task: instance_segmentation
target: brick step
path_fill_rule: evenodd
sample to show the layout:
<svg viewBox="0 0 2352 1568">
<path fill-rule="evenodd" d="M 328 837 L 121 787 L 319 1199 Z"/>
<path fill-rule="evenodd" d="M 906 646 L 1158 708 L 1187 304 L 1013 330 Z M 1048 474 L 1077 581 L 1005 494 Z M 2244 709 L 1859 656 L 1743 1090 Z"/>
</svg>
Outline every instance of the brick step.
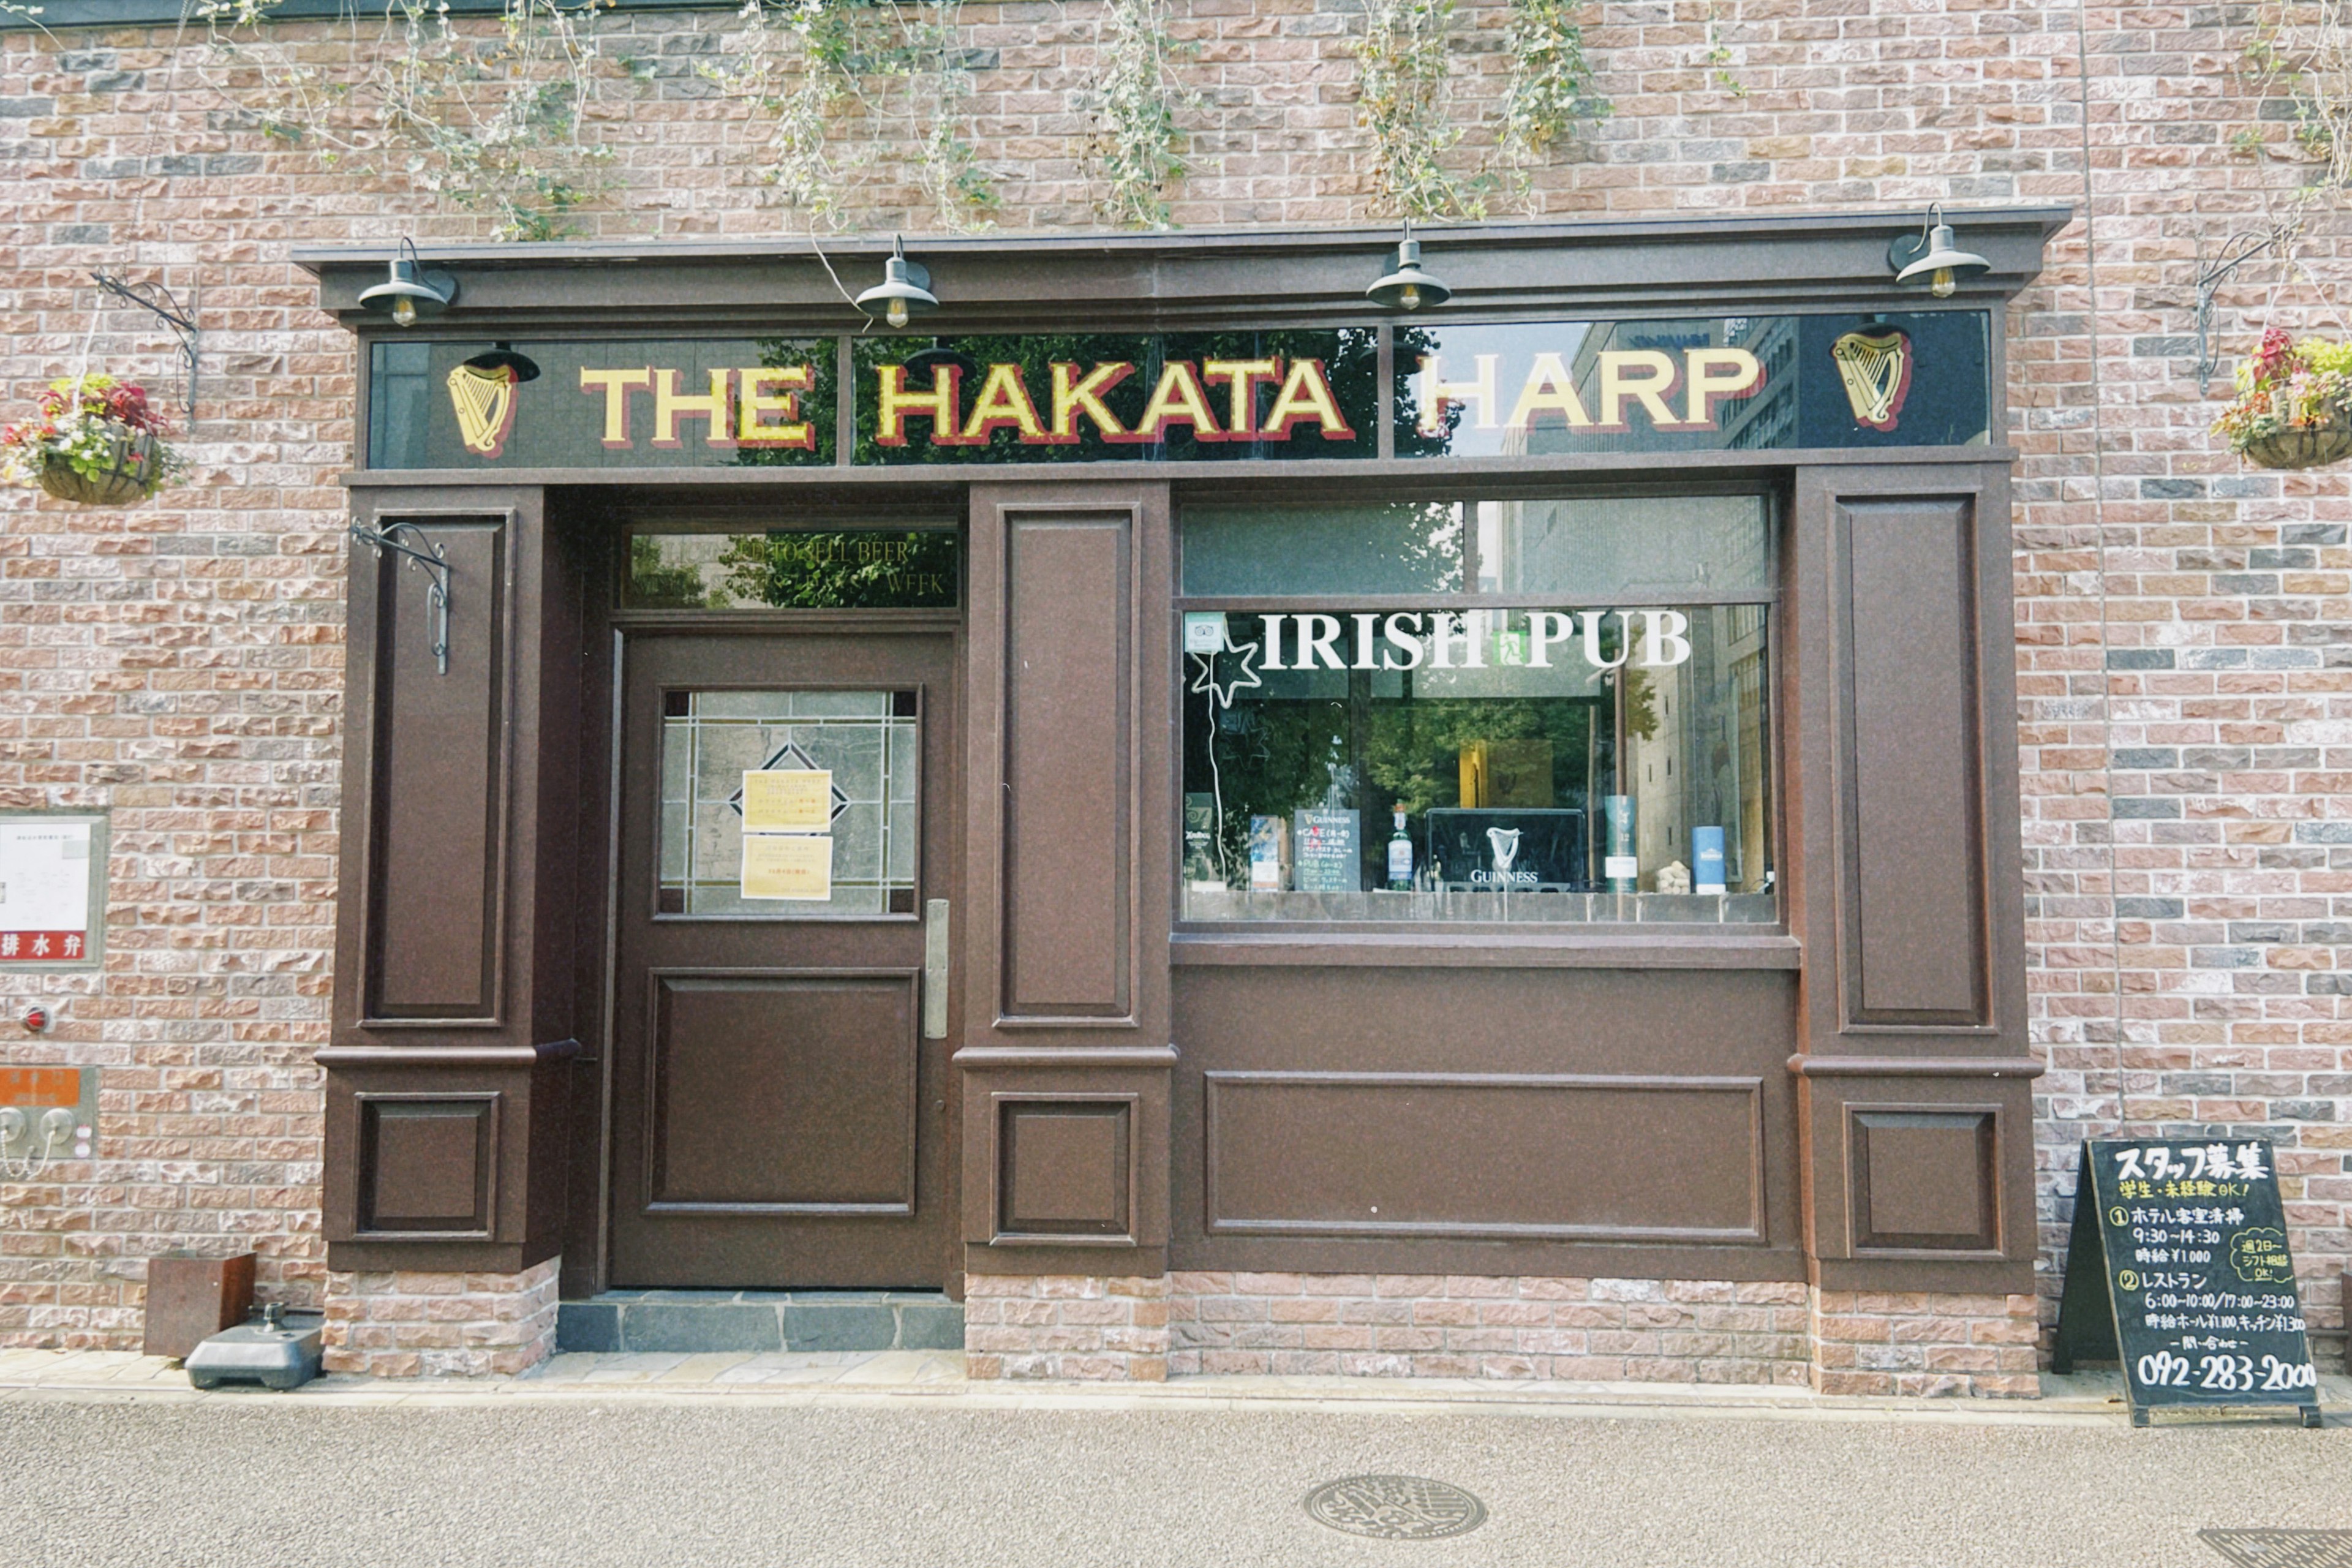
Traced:
<svg viewBox="0 0 2352 1568">
<path fill-rule="evenodd" d="M 964 1309 L 940 1292 L 829 1290 L 801 1291 L 646 1289 L 608 1291 L 591 1298 L 560 1302 L 556 1348 L 562 1352 L 876 1352 L 892 1350 L 962 1350 L 964 1343 Z"/>
</svg>

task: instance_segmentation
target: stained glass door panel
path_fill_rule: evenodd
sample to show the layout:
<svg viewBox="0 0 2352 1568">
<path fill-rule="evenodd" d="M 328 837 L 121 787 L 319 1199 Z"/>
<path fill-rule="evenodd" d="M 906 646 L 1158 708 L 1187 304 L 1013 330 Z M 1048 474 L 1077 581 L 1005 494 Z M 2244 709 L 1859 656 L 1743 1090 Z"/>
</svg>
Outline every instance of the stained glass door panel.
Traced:
<svg viewBox="0 0 2352 1568">
<path fill-rule="evenodd" d="M 662 725 L 659 910 L 664 914 L 782 919 L 863 918 L 914 912 L 919 813 L 919 701 L 915 690 L 719 690 L 666 692 Z M 829 812 L 823 834 L 831 860 L 826 898 L 745 897 L 745 773 L 824 771 L 830 775 Z"/>
</svg>

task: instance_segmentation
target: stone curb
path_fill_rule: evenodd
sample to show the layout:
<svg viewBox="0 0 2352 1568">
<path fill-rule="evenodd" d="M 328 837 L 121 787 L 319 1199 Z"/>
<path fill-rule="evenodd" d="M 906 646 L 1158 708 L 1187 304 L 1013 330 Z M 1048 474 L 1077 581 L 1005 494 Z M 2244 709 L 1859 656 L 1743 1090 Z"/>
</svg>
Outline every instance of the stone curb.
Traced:
<svg viewBox="0 0 2352 1568">
<path fill-rule="evenodd" d="M 214 1402 L 252 1397 L 345 1407 L 509 1405 L 586 1401 L 651 1405 L 872 1405 L 917 1404 L 952 1408 L 1071 1410 L 1330 1411 L 1647 1419 L 1693 1418 L 1995 1425 L 2127 1425 L 2121 1399 L 2075 1388 L 2039 1399 L 1897 1398 L 1817 1394 L 1787 1389 L 1624 1384 L 1499 1384 L 1443 1379 L 1384 1380 L 1340 1377 L 1198 1376 L 1160 1384 L 969 1381 L 952 1373 L 949 1356 L 889 1352 L 840 1368 L 833 1381 L 714 1383 L 701 1376 L 664 1382 L 677 1369 L 639 1371 L 627 1381 L 601 1381 L 586 1375 L 500 1379 L 383 1379 L 331 1374 L 289 1394 L 253 1390 L 194 1391 L 175 1364 L 135 1357 L 110 1365 L 83 1352 L 55 1352 L 53 1363 L 29 1370 L 19 1352 L 0 1352 L 0 1404 L 37 1400 L 92 1404 Z M 2352 1377 L 2323 1377 L 2319 1396 L 2328 1426 L 2352 1427 Z M 2163 1413 L 2160 1425 L 2263 1422 L 2263 1413 Z M 2270 1418 L 2287 1425 L 2293 1414 L 2284 1409 Z"/>
</svg>

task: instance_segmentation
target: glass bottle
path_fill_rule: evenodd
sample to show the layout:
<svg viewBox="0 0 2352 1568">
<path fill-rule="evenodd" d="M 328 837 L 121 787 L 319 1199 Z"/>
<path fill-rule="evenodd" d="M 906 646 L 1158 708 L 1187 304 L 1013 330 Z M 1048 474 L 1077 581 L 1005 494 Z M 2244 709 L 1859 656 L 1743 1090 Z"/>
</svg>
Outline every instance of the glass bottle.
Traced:
<svg viewBox="0 0 2352 1568">
<path fill-rule="evenodd" d="M 1413 850 L 1406 827 L 1406 811 L 1400 806 L 1392 811 L 1393 829 L 1387 849 L 1387 886 L 1393 890 L 1409 890 L 1412 888 L 1413 871 Z"/>
</svg>

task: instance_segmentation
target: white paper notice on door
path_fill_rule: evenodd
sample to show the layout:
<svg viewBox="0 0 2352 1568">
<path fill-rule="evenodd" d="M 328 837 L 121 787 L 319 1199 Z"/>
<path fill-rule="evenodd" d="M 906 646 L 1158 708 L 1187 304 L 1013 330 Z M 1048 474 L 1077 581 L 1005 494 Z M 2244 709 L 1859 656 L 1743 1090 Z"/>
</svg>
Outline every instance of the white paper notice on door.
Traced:
<svg viewBox="0 0 2352 1568">
<path fill-rule="evenodd" d="M 75 963 L 89 960 L 93 838 L 96 823 L 90 819 L 31 816 L 0 821 L 0 963 Z"/>
<path fill-rule="evenodd" d="M 829 830 L 833 793 L 831 770 L 746 770 L 742 775 L 741 814 L 746 833 L 784 832 L 822 833 Z"/>
<path fill-rule="evenodd" d="M 833 840 L 831 834 L 744 834 L 740 896 L 745 900 L 785 900 L 829 901 L 831 895 L 831 868 Z"/>
</svg>

